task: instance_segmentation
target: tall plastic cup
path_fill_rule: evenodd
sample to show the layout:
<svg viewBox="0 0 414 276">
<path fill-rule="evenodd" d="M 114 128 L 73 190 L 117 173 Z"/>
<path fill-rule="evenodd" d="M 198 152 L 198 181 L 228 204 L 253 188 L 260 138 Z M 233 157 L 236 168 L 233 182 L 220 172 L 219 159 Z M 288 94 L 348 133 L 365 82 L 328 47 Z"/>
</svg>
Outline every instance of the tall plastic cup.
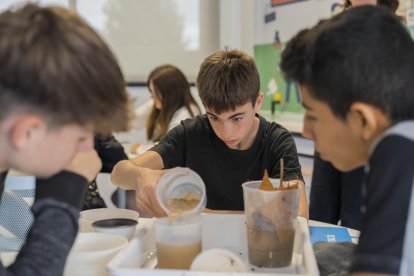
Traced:
<svg viewBox="0 0 414 276">
<path fill-rule="evenodd" d="M 157 219 L 154 224 L 157 256 L 159 268 L 176 269 L 189 269 L 193 260 L 202 251 L 201 226 L 201 215 L 185 215 L 172 220 L 168 217 L 165 217 Z"/>
<path fill-rule="evenodd" d="M 292 259 L 293 247 L 296 225 L 296 219 L 298 210 L 299 196 L 300 195 L 299 188 L 290 190 L 266 191 L 258 189 L 261 181 L 253 181 L 242 184 L 243 190 L 246 220 L 248 247 L 248 257 L 250 263 L 259 267 L 265 267 L 269 268 L 289 266 Z M 279 179 L 271 179 L 273 186 L 275 186 L 279 183 Z"/>
<path fill-rule="evenodd" d="M 203 181 L 197 173 L 188 168 L 179 167 L 168 170 L 161 178 L 158 183 L 156 195 L 160 205 L 169 216 L 176 216 L 190 214 L 200 214 L 206 206 L 207 199 L 206 196 L 206 189 Z"/>
</svg>

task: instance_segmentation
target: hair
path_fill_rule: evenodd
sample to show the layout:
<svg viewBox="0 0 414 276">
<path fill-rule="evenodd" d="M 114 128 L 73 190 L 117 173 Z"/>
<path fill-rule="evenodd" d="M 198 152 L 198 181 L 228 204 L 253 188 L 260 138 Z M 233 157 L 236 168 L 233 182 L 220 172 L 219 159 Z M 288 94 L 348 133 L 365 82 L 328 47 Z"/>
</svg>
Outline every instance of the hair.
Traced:
<svg viewBox="0 0 414 276">
<path fill-rule="evenodd" d="M 243 51 L 237 50 L 223 50 L 215 53 L 206 58 L 201 65 L 196 81 L 199 94 L 202 102 L 204 106 L 211 109 L 215 112 L 219 114 L 227 111 L 234 110 L 238 107 L 250 102 L 254 105 L 259 94 L 260 88 L 260 80 L 257 68 L 253 58 Z"/>
<path fill-rule="evenodd" d="M 414 69 L 414 42 L 409 33 L 397 17 L 386 8 L 371 6 L 361 6 L 344 12 L 328 20 L 321 22 L 311 29 L 299 32 L 287 45 L 282 54 L 281 63 L 281 68 L 287 78 L 298 82 L 307 87 L 312 97 L 326 103 L 337 117 L 344 120 L 352 104 L 356 102 L 362 102 L 375 106 L 383 112 L 395 123 L 400 121 L 414 118 L 414 98 L 413 94 L 414 80 L 412 76 Z"/>
<path fill-rule="evenodd" d="M 192 117 L 201 113 L 200 109 L 191 93 L 189 84 L 184 74 L 179 69 L 172 65 L 164 65 L 154 69 L 149 75 L 147 85 L 148 83 L 148 88 L 151 81 L 155 91 L 153 91 L 161 101 L 162 107 L 160 110 L 156 109 L 154 105 L 148 118 L 147 125 L 147 138 L 155 141 L 159 141 L 161 137 L 167 133 L 170 122 L 176 111 L 183 107 L 187 109 Z M 194 106 L 199 110 L 198 114 L 194 114 Z"/>
<path fill-rule="evenodd" d="M 46 119 L 50 127 L 57 127 L 68 124 L 89 125 L 93 126 L 95 131 L 105 133 L 112 131 L 127 130 L 131 116 L 130 105 L 123 76 L 115 58 L 101 38 L 80 18 L 73 12 L 63 8 L 55 7 L 42 8 L 33 4 L 28 4 L 14 10 L 8 10 L 0 15 L 0 83 L 0 121 L 13 112 L 29 112 L 38 114 Z"/>
</svg>

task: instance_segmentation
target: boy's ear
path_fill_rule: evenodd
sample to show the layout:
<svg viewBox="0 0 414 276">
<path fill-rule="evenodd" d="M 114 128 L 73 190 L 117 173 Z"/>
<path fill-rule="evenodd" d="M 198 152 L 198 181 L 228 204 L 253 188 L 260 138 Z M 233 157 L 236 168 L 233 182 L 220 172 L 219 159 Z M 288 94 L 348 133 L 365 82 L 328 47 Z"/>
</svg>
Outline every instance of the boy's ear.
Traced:
<svg viewBox="0 0 414 276">
<path fill-rule="evenodd" d="M 261 92 L 259 92 L 258 96 L 255 103 L 255 110 L 257 114 L 260 110 L 262 106 L 264 98 L 264 94 Z"/>
<path fill-rule="evenodd" d="M 352 124 L 353 128 L 360 134 L 361 138 L 365 141 L 372 141 L 390 124 L 386 116 L 374 106 L 367 104 L 358 102 L 351 105 L 350 110 L 347 117 L 348 121 Z"/>
<path fill-rule="evenodd" d="M 45 125 L 45 121 L 41 117 L 34 115 L 21 115 L 23 116 L 14 117 L 10 125 L 9 132 L 9 137 L 11 145 L 17 150 L 21 150 L 28 146 L 35 137 L 36 133 L 39 129 Z"/>
</svg>

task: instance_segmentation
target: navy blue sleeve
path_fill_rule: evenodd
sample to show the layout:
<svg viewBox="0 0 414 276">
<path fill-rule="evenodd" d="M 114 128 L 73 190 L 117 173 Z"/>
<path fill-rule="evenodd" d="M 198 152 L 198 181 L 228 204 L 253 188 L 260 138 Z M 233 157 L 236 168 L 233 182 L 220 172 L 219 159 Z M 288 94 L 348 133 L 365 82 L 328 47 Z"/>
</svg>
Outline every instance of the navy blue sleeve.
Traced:
<svg viewBox="0 0 414 276">
<path fill-rule="evenodd" d="M 413 167 L 412 158 L 414 155 L 414 146 L 413 142 L 405 138 L 398 136 L 389 136 L 380 141 L 370 159 L 369 166 L 369 171 L 366 180 L 366 195 L 364 203 L 366 210 L 363 216 L 363 220 L 359 242 L 354 255 L 351 268 L 351 272 L 371 272 L 391 274 L 399 274 L 400 265 L 402 259 L 404 238 L 406 233 L 406 227 L 411 197 L 411 193 L 413 182 Z"/>
</svg>

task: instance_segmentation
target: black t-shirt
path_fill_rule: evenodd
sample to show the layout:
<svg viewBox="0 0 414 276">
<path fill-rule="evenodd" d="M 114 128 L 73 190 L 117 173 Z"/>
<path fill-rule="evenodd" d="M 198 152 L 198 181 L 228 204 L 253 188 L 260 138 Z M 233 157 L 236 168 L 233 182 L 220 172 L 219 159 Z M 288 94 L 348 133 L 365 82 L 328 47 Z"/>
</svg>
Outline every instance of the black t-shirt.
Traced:
<svg viewBox="0 0 414 276">
<path fill-rule="evenodd" d="M 279 178 L 280 158 L 284 159 L 284 180 L 299 179 L 303 180 L 293 137 L 285 128 L 273 122 L 271 123 L 259 116 L 260 122 L 258 132 L 254 142 L 248 150 L 236 150 L 228 148 L 226 144 L 217 137 L 212 128 L 206 115 L 202 115 L 195 118 L 182 121 L 180 125 L 173 129 L 155 146 L 151 149 L 161 155 L 166 169 L 179 166 L 188 167 L 197 172 L 201 177 L 206 185 L 207 197 L 207 208 L 219 210 L 244 210 L 243 200 L 242 183 L 251 180 L 261 180 L 266 168 L 272 178 Z"/>
<path fill-rule="evenodd" d="M 414 269 L 412 259 L 414 247 L 413 239 L 414 234 L 411 230 L 414 226 L 414 222 L 412 201 L 414 174 L 413 160 L 414 156 L 414 122 L 409 123 L 403 123 L 393 127 L 392 131 L 379 141 L 370 157 L 369 164 L 366 168 L 367 172 L 364 188 L 365 194 L 361 235 L 354 256 L 350 272 L 373 272 L 389 274 L 400 274 L 413 275 L 412 272 L 407 274 L 407 270 L 400 268 L 408 266 L 408 271 Z M 403 133 L 408 131 L 409 137 Z"/>
</svg>

